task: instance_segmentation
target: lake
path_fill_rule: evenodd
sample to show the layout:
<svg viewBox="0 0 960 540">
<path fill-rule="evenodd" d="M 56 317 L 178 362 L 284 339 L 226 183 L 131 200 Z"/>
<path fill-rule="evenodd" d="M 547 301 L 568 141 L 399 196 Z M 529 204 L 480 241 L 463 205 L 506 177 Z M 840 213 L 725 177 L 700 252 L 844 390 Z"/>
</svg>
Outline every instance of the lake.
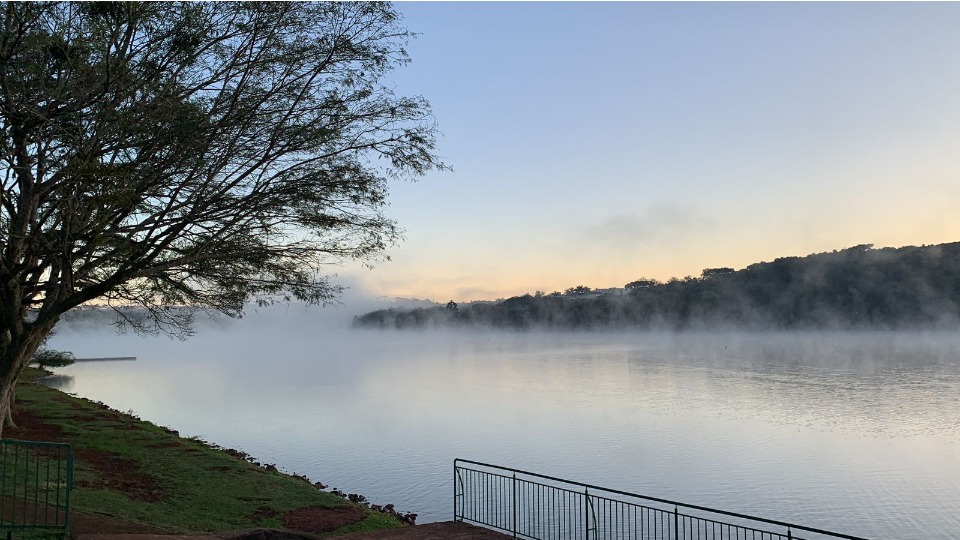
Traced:
<svg viewBox="0 0 960 540">
<path fill-rule="evenodd" d="M 951 332 L 636 334 L 351 331 L 329 321 L 289 310 L 259 313 L 229 324 L 204 326 L 187 342 L 98 331 L 60 330 L 50 344 L 83 357 L 138 357 L 135 362 L 86 362 L 58 370 L 57 384 L 65 390 L 220 445 L 239 449 L 280 468 L 419 516 L 418 523 L 452 519 L 452 462 L 457 456 L 613 488 L 878 539 L 954 539 L 960 537 L 960 335 Z"/>
</svg>

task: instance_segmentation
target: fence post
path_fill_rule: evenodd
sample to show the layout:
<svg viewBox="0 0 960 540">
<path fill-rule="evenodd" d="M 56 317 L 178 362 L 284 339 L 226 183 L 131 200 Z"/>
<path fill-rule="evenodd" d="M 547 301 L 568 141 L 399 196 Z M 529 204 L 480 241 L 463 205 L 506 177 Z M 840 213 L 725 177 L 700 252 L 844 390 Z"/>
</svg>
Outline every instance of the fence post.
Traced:
<svg viewBox="0 0 960 540">
<path fill-rule="evenodd" d="M 790 526 L 789 528 L 788 526 L 787 535 L 788 540 L 792 540 L 792 534 Z"/>
<path fill-rule="evenodd" d="M 584 524 L 585 540 L 589 540 L 589 495 L 588 488 L 585 487 L 584 494 Z"/>
<path fill-rule="evenodd" d="M 65 537 L 69 538 L 70 508 L 71 495 L 73 487 L 73 456 L 72 447 L 66 447 L 67 459 L 66 481 L 67 483 L 65 497 L 65 518 L 64 523 Z"/>
<path fill-rule="evenodd" d="M 674 539 L 679 540 L 680 538 L 679 533 L 679 529 L 678 510 L 677 506 L 675 504 L 674 515 Z"/>
<path fill-rule="evenodd" d="M 518 509 L 517 507 L 518 503 L 517 482 L 516 473 L 514 472 L 512 476 L 513 507 L 513 537 L 517 539 L 517 525 Z"/>
</svg>

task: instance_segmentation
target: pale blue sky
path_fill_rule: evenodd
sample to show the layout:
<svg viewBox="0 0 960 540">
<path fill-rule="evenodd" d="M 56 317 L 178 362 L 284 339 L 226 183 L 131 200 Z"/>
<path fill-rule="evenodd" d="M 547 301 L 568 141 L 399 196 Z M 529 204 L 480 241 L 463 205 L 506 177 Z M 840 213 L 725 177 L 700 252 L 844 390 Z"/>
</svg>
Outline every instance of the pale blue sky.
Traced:
<svg viewBox="0 0 960 540">
<path fill-rule="evenodd" d="M 960 3 L 396 3 L 409 29 L 422 33 L 408 48 L 414 63 L 390 75 L 400 93 L 424 95 L 431 103 L 442 133 L 438 149 L 455 171 L 427 176 L 415 184 L 393 184 L 388 213 L 406 229 L 406 241 L 388 252 L 394 259 L 369 270 L 348 266 L 339 275 L 376 295 L 463 300 L 504 297 L 540 289 L 549 292 L 580 284 L 596 287 L 621 286 L 634 278 L 698 275 L 704 267 L 742 267 L 753 262 L 871 243 L 882 247 L 960 241 Z"/>
</svg>

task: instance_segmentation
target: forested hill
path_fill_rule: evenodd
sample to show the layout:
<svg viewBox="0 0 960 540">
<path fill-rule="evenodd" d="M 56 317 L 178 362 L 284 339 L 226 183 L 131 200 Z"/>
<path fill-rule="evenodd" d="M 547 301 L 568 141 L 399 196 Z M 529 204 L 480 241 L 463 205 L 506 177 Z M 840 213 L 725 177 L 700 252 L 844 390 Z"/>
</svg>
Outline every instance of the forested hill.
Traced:
<svg viewBox="0 0 960 540">
<path fill-rule="evenodd" d="M 665 282 L 641 278 L 620 288 L 596 290 L 582 285 L 550 294 L 538 292 L 495 302 L 476 302 L 458 306 L 452 301 L 445 306 L 407 310 L 390 309 L 371 312 L 354 318 L 354 326 L 373 328 L 409 328 L 469 326 L 522 329 L 543 328 L 568 329 L 623 328 L 652 329 L 683 329 L 721 327 L 796 329 L 838 328 L 843 329 L 947 327 L 960 327 L 960 242 L 930 246 L 873 249 L 871 245 L 861 245 L 839 251 L 787 258 L 753 264 L 739 271 L 728 268 L 705 269 L 700 277 L 675 278 Z"/>
</svg>

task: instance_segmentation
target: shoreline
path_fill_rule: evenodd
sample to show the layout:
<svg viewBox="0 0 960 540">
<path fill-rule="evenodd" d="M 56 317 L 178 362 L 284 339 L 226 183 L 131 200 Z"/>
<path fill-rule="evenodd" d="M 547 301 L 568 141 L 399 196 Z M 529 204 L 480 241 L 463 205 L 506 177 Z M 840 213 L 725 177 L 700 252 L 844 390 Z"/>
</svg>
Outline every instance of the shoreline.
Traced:
<svg viewBox="0 0 960 540">
<path fill-rule="evenodd" d="M 303 475 L 283 473 L 273 464 L 264 464 L 241 450 L 222 447 L 197 437 L 184 438 L 175 430 L 114 409 L 101 402 L 75 396 L 44 384 L 40 379 L 57 374 L 46 370 L 30 369 L 18 382 L 14 417 L 17 427 L 7 427 L 3 438 L 70 443 L 74 450 L 74 482 L 71 507 L 71 536 L 93 533 L 223 533 L 253 529 L 274 529 L 327 536 L 415 525 L 417 514 L 397 512 L 392 504 L 371 504 L 363 495 L 336 490 L 323 491 L 328 487 Z"/>
</svg>

